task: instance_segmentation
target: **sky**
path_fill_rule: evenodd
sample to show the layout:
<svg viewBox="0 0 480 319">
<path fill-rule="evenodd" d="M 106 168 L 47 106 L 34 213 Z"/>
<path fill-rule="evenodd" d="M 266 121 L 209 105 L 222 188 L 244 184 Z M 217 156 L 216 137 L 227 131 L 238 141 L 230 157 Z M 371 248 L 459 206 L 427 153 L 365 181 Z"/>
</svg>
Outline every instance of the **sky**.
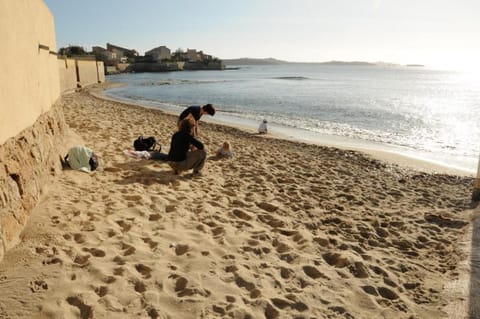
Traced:
<svg viewBox="0 0 480 319">
<path fill-rule="evenodd" d="M 106 43 L 137 50 L 141 55 L 153 48 L 164 45 L 174 51 L 178 49 L 196 49 L 222 59 L 247 57 L 254 58 L 273 58 L 295 62 L 319 62 L 335 60 L 348 61 L 387 62 L 405 64 L 423 64 L 427 66 L 453 69 L 480 68 L 480 1 L 476 0 L 242 0 L 235 1 L 219 0 L 185 1 L 139 0 L 135 1 L 117 0 L 44 0 L 54 16 L 58 49 L 69 45 L 80 45 L 91 51 L 92 46 L 106 47 Z"/>
</svg>

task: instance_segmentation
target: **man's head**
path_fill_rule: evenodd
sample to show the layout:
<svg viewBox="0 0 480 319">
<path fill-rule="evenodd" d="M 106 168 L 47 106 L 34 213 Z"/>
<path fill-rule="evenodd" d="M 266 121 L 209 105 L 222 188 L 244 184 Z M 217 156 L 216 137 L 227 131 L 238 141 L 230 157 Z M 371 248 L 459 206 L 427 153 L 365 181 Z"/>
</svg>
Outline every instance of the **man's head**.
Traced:
<svg viewBox="0 0 480 319">
<path fill-rule="evenodd" d="M 213 105 L 211 104 L 207 104 L 203 106 L 202 109 L 203 114 L 208 114 L 212 116 L 214 116 L 215 112 L 215 109 Z"/>
</svg>

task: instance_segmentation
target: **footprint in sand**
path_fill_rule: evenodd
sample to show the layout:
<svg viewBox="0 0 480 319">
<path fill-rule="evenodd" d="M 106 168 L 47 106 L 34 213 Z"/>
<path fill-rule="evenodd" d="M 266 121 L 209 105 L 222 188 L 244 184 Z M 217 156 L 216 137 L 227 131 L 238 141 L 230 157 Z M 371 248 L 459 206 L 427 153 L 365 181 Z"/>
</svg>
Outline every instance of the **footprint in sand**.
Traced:
<svg viewBox="0 0 480 319">
<path fill-rule="evenodd" d="M 47 250 L 47 248 L 43 247 L 36 247 L 35 250 L 36 253 L 39 254 L 44 254 Z"/>
<path fill-rule="evenodd" d="M 189 245 L 185 244 L 175 244 L 170 246 L 175 248 L 175 252 L 177 256 L 183 255 L 189 251 Z"/>
<path fill-rule="evenodd" d="M 294 273 L 295 272 L 291 269 L 285 267 L 281 267 L 280 270 L 280 274 L 283 279 L 289 279 Z"/>
<path fill-rule="evenodd" d="M 113 273 L 114 275 L 119 276 L 123 276 L 124 272 L 124 268 L 122 267 L 116 267 L 118 268 L 114 268 Z"/>
<path fill-rule="evenodd" d="M 280 255 L 280 259 L 285 261 L 290 264 L 294 262 L 298 257 L 299 259 L 299 255 L 295 253 L 285 253 Z"/>
<path fill-rule="evenodd" d="M 95 231 L 95 226 L 92 222 L 88 221 L 83 221 L 79 224 L 81 224 L 81 226 L 80 230 L 83 231 L 89 231 L 87 232 Z"/>
<path fill-rule="evenodd" d="M 108 292 L 108 287 L 106 286 L 98 286 L 100 287 L 96 287 L 94 291 L 95 291 L 96 294 L 100 297 L 101 297 L 105 296 Z"/>
<path fill-rule="evenodd" d="M 281 220 L 277 219 L 270 215 L 258 215 L 259 220 L 264 223 L 268 225 L 273 228 L 280 228 L 285 226 L 285 223 Z"/>
<path fill-rule="evenodd" d="M 298 311 L 304 311 L 308 309 L 307 305 L 301 302 L 295 302 L 287 300 L 280 298 L 272 298 L 271 301 L 276 307 L 280 309 L 284 309 L 288 307 L 294 309 Z"/>
<path fill-rule="evenodd" d="M 79 265 L 82 266 L 86 266 L 90 257 L 90 255 L 77 255 L 74 259 L 74 263 Z"/>
<path fill-rule="evenodd" d="M 224 307 L 216 305 L 212 305 L 212 310 L 220 315 L 222 315 L 222 316 L 226 314 L 226 311 Z"/>
<path fill-rule="evenodd" d="M 262 209 L 270 213 L 273 212 L 275 212 L 279 207 L 270 203 L 266 202 L 260 202 L 262 203 L 257 203 L 257 206 Z"/>
<path fill-rule="evenodd" d="M 210 291 L 205 289 L 189 288 L 187 286 L 189 282 L 185 277 L 179 276 L 174 274 L 169 277 L 172 278 L 176 279 L 175 283 L 175 287 L 174 289 L 177 294 L 178 297 L 181 297 L 197 295 L 205 297 L 209 297 L 212 293 Z"/>
<path fill-rule="evenodd" d="M 261 243 L 258 240 L 254 239 L 249 239 L 248 241 L 247 239 L 247 244 L 252 247 L 257 246 Z"/>
<path fill-rule="evenodd" d="M 322 256 L 327 263 L 331 266 L 333 266 L 337 268 L 342 268 L 347 266 L 351 264 L 350 260 L 347 259 L 349 258 L 344 257 L 339 253 L 326 253 L 322 255 Z"/>
<path fill-rule="evenodd" d="M 78 244 L 81 244 L 85 242 L 85 236 L 83 234 L 77 233 L 73 236 L 75 242 Z"/>
<path fill-rule="evenodd" d="M 348 318 L 353 316 L 351 316 L 351 315 L 347 317 L 347 311 L 344 307 L 340 306 L 332 306 L 328 308 L 328 309 L 340 315 L 346 315 L 344 316 Z"/>
<path fill-rule="evenodd" d="M 103 250 L 95 248 L 93 248 L 87 249 L 89 248 L 84 248 L 84 251 L 86 251 L 90 252 L 91 255 L 95 257 L 105 257 L 106 255 L 106 254 Z"/>
<path fill-rule="evenodd" d="M 375 287 L 368 285 L 360 287 L 366 292 L 366 293 L 374 296 L 378 296 L 378 293 Z"/>
<path fill-rule="evenodd" d="M 141 239 L 145 242 L 143 243 L 145 243 L 149 245 L 150 249 L 155 250 L 156 247 L 157 249 L 158 243 L 153 241 L 151 238 L 145 237 Z"/>
<path fill-rule="evenodd" d="M 143 275 L 144 278 L 149 278 L 151 277 L 151 273 L 152 269 L 149 267 L 142 264 L 137 264 L 136 263 L 135 268 L 139 273 Z"/>
<path fill-rule="evenodd" d="M 368 278 L 369 276 L 368 270 L 366 266 L 361 262 L 355 262 L 349 266 L 349 269 L 352 274 L 357 278 Z"/>
<path fill-rule="evenodd" d="M 165 212 L 167 213 L 171 213 L 176 211 L 177 210 L 177 206 L 175 205 L 166 205 L 165 208 Z"/>
<path fill-rule="evenodd" d="M 216 237 L 224 234 L 225 230 L 224 227 L 220 226 L 217 227 L 213 228 L 212 227 L 211 231 L 214 237 Z"/>
<path fill-rule="evenodd" d="M 233 296 L 228 295 L 226 296 L 225 297 L 227 302 L 231 303 L 235 303 L 236 302 L 236 298 Z"/>
<path fill-rule="evenodd" d="M 45 260 L 41 263 L 44 265 L 59 264 L 63 264 L 63 262 L 60 258 L 56 257 L 52 258 L 47 260 Z"/>
<path fill-rule="evenodd" d="M 238 218 L 243 220 L 247 220 L 247 221 L 252 219 L 252 216 L 251 216 L 247 213 L 239 209 L 234 209 L 232 212 L 233 215 Z"/>
<path fill-rule="evenodd" d="M 272 242 L 273 247 L 275 247 L 276 251 L 281 254 L 285 253 L 291 250 L 291 248 L 287 245 L 281 242 L 276 239 Z"/>
<path fill-rule="evenodd" d="M 260 290 L 256 288 L 250 291 L 250 298 L 255 299 L 260 297 L 261 295 L 261 290 Z"/>
<path fill-rule="evenodd" d="M 175 291 L 177 292 L 181 291 L 185 289 L 188 283 L 188 280 L 184 277 L 179 276 L 175 283 Z"/>
<path fill-rule="evenodd" d="M 80 319 L 90 319 L 94 317 L 93 311 L 92 307 L 85 304 L 82 300 L 75 296 L 71 296 L 66 298 L 66 300 L 69 304 L 78 308 L 80 312 Z"/>
<path fill-rule="evenodd" d="M 147 313 L 151 319 L 156 319 L 160 318 L 160 315 L 156 309 L 152 307 L 148 308 Z"/>
<path fill-rule="evenodd" d="M 125 256 L 129 256 L 135 253 L 136 252 L 136 248 L 130 245 L 123 243 L 122 244 L 121 249 L 124 250 L 123 255 Z"/>
<path fill-rule="evenodd" d="M 256 289 L 256 288 L 255 284 L 251 282 L 244 279 L 244 278 L 237 274 L 235 274 L 235 281 L 236 285 L 240 288 L 244 288 L 248 291 L 251 292 Z"/>
<path fill-rule="evenodd" d="M 378 290 L 378 292 L 383 298 L 391 300 L 394 300 L 399 298 L 398 294 L 392 290 L 386 287 L 379 287 Z"/>
<path fill-rule="evenodd" d="M 119 256 L 115 256 L 117 257 L 114 257 L 113 261 L 118 265 L 125 265 L 125 263 L 126 263 L 124 259 Z"/>
<path fill-rule="evenodd" d="M 265 308 L 265 312 L 264 312 L 266 319 L 275 319 L 280 318 L 280 314 L 278 310 L 277 310 L 269 303 L 267 303 Z"/>
<path fill-rule="evenodd" d="M 45 281 L 41 280 L 35 280 L 30 282 L 30 290 L 33 292 L 37 292 L 43 290 L 48 290 L 48 285 Z"/>
<path fill-rule="evenodd" d="M 152 221 L 156 221 L 160 220 L 162 216 L 159 214 L 151 214 L 150 216 L 149 214 L 149 219 L 147 220 Z"/>
<path fill-rule="evenodd" d="M 128 201 L 133 201 L 137 202 L 142 200 L 142 196 L 140 195 L 123 195 L 123 198 Z"/>
<path fill-rule="evenodd" d="M 144 283 L 140 281 L 136 281 L 134 285 L 134 288 L 136 292 L 142 293 L 146 291 L 146 287 Z"/>
<path fill-rule="evenodd" d="M 121 227 L 123 232 L 128 232 L 131 228 L 132 227 L 131 224 L 126 223 L 124 220 L 117 220 L 116 223 Z"/>
<path fill-rule="evenodd" d="M 112 276 L 105 276 L 102 280 L 104 283 L 111 284 L 115 282 L 116 280 L 116 278 Z"/>
<path fill-rule="evenodd" d="M 53 216 L 52 215 L 51 220 L 52 225 L 54 225 L 54 226 L 60 223 L 59 216 Z"/>
<path fill-rule="evenodd" d="M 322 274 L 317 268 L 312 266 L 306 265 L 307 266 L 303 266 L 303 270 L 307 276 L 308 276 L 313 279 L 323 278 L 325 279 L 329 279 L 326 275 Z"/>
</svg>

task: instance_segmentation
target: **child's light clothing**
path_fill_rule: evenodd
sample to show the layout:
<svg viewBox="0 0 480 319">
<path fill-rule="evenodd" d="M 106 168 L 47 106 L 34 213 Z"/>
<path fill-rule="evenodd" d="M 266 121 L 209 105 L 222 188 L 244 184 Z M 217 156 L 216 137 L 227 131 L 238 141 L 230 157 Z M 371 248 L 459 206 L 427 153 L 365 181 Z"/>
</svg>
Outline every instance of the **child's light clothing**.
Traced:
<svg viewBox="0 0 480 319">
<path fill-rule="evenodd" d="M 143 159 L 149 159 L 151 158 L 151 154 L 147 151 L 136 151 L 127 149 L 122 152 L 127 156 L 132 158 Z"/>
<path fill-rule="evenodd" d="M 222 147 L 220 147 L 217 151 L 217 153 L 216 153 L 218 157 L 222 157 L 229 158 L 233 157 L 233 152 L 231 150 L 227 150 Z"/>
<path fill-rule="evenodd" d="M 262 121 L 264 122 L 260 123 L 258 130 L 258 132 L 262 134 L 266 134 L 268 130 L 267 129 L 267 123 L 266 121 Z"/>
</svg>

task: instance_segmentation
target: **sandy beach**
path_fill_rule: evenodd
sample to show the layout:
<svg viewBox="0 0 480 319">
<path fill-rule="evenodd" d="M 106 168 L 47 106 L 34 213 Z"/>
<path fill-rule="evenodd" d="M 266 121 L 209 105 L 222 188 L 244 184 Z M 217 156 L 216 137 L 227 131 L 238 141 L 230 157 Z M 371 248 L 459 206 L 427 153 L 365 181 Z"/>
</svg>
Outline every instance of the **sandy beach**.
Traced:
<svg viewBox="0 0 480 319">
<path fill-rule="evenodd" d="M 0 318 L 268 318 L 448 318 L 452 304 L 464 302 L 468 297 L 448 289 L 466 275 L 462 265 L 467 261 L 472 212 L 469 208 L 473 181 L 472 177 L 425 172 L 379 160 L 360 152 L 277 139 L 222 125 L 200 122 L 200 139 L 206 146 L 209 156 L 202 176 L 175 175 L 166 163 L 128 158 L 121 151 L 132 147 L 133 140 L 140 135 L 155 136 L 166 152 L 176 125 L 176 116 L 158 111 L 101 99 L 83 91 L 62 96 L 61 102 L 71 132 L 64 149 L 82 144 L 92 148 L 100 157 L 100 169 L 90 174 L 68 169 L 53 181 L 32 214 L 18 245 L 9 251 L 0 265 Z M 233 147 L 235 158 L 218 160 L 212 157 L 222 142 L 228 140 Z"/>
</svg>

